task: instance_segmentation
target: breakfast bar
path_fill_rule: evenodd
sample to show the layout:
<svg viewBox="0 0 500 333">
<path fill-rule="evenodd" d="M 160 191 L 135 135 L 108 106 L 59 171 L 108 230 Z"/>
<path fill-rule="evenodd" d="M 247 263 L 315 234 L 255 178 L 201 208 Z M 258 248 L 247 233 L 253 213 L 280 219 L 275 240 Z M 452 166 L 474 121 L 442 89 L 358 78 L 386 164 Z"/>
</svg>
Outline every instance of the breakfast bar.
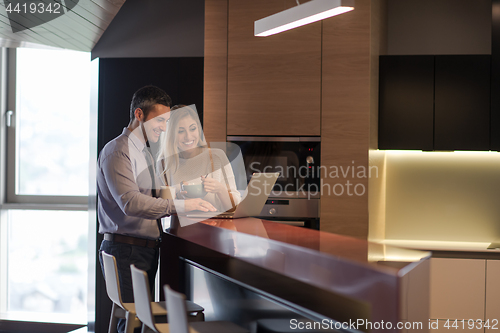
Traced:
<svg viewBox="0 0 500 333">
<path fill-rule="evenodd" d="M 164 236 L 160 258 L 160 285 L 168 284 L 186 294 L 188 298 L 205 307 L 206 320 L 230 320 L 247 327 L 286 322 L 289 330 L 300 320 L 321 323 L 321 330 L 327 329 L 357 331 L 428 331 L 429 305 L 429 252 L 402 249 L 339 235 L 286 225 L 255 218 L 231 219 L 211 219 L 181 228 L 174 216 Z"/>
</svg>

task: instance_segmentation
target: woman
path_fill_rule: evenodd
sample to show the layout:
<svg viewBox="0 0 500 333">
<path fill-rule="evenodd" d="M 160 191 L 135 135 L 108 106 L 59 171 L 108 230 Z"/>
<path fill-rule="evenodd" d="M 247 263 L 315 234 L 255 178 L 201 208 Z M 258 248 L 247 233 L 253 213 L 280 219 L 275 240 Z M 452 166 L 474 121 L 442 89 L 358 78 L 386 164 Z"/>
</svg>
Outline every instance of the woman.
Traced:
<svg viewBox="0 0 500 333">
<path fill-rule="evenodd" d="M 161 139 L 161 144 L 158 159 L 158 170 L 160 170 L 160 177 L 166 185 L 175 186 L 177 193 L 186 194 L 181 191 L 181 183 L 202 183 L 207 194 L 203 199 L 210 202 L 220 211 L 232 210 L 241 200 L 241 195 L 236 188 L 235 180 L 232 168 L 226 155 L 222 150 L 208 148 L 202 132 L 202 127 L 197 112 L 193 109 L 184 105 L 177 105 L 171 108 L 171 115 L 167 125 L 166 131 Z"/>
</svg>

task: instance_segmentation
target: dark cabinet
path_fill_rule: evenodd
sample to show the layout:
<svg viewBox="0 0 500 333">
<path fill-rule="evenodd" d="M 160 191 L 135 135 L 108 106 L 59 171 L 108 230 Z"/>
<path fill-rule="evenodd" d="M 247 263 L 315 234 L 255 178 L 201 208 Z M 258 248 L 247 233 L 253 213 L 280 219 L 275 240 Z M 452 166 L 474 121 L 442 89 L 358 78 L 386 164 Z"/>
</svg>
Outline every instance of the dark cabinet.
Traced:
<svg viewBox="0 0 500 333">
<path fill-rule="evenodd" d="M 379 89 L 380 96 L 379 103 L 379 149 L 410 149 L 433 150 L 434 76 L 434 56 L 380 56 L 379 78 L 380 82 Z"/>
<path fill-rule="evenodd" d="M 434 150 L 489 150 L 490 132 L 490 55 L 452 55 L 448 56 L 435 56 L 435 115 Z"/>
<path fill-rule="evenodd" d="M 490 150 L 490 55 L 440 55 L 436 56 L 380 56 L 380 96 L 379 119 L 379 149 L 455 150 Z"/>
</svg>

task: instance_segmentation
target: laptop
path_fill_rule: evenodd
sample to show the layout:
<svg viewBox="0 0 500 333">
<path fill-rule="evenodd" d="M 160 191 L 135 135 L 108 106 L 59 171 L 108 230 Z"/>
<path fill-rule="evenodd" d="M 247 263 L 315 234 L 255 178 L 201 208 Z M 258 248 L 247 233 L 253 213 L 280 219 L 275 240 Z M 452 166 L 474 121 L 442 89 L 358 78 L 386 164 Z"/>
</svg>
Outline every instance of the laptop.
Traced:
<svg viewBox="0 0 500 333">
<path fill-rule="evenodd" d="M 224 212 L 220 213 L 214 212 L 198 212 L 196 211 L 185 213 L 185 216 L 189 218 L 228 218 L 228 219 L 258 216 L 261 212 L 273 188 L 275 183 L 279 176 L 279 172 L 275 173 L 254 173 L 247 187 L 247 194 L 243 200 L 239 203 L 233 212 Z"/>
</svg>

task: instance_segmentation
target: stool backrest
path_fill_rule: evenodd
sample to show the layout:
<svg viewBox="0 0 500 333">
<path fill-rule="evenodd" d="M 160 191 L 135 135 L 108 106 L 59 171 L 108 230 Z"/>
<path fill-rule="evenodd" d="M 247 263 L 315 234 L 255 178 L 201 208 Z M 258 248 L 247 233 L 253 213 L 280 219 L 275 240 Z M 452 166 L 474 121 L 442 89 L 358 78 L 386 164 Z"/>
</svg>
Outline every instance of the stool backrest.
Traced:
<svg viewBox="0 0 500 333">
<path fill-rule="evenodd" d="M 151 298 L 149 284 L 147 274 L 146 272 L 137 268 L 133 265 L 130 265 L 131 272 L 133 292 L 134 296 L 135 308 L 137 316 L 141 322 L 156 332 L 158 332 L 156 328 L 154 319 L 152 314 L 151 303 Z"/>
<path fill-rule="evenodd" d="M 167 285 L 165 285 L 164 290 L 167 306 L 167 317 L 169 325 L 170 332 L 181 333 L 189 333 L 188 321 L 187 316 L 185 297 L 184 295 L 173 290 Z"/>
<path fill-rule="evenodd" d="M 114 256 L 106 253 L 107 252 L 101 251 L 102 256 L 104 269 L 106 288 L 108 296 L 112 301 L 118 305 L 123 308 L 120 289 L 119 284 L 119 280 L 117 268 L 116 260 Z"/>
</svg>

